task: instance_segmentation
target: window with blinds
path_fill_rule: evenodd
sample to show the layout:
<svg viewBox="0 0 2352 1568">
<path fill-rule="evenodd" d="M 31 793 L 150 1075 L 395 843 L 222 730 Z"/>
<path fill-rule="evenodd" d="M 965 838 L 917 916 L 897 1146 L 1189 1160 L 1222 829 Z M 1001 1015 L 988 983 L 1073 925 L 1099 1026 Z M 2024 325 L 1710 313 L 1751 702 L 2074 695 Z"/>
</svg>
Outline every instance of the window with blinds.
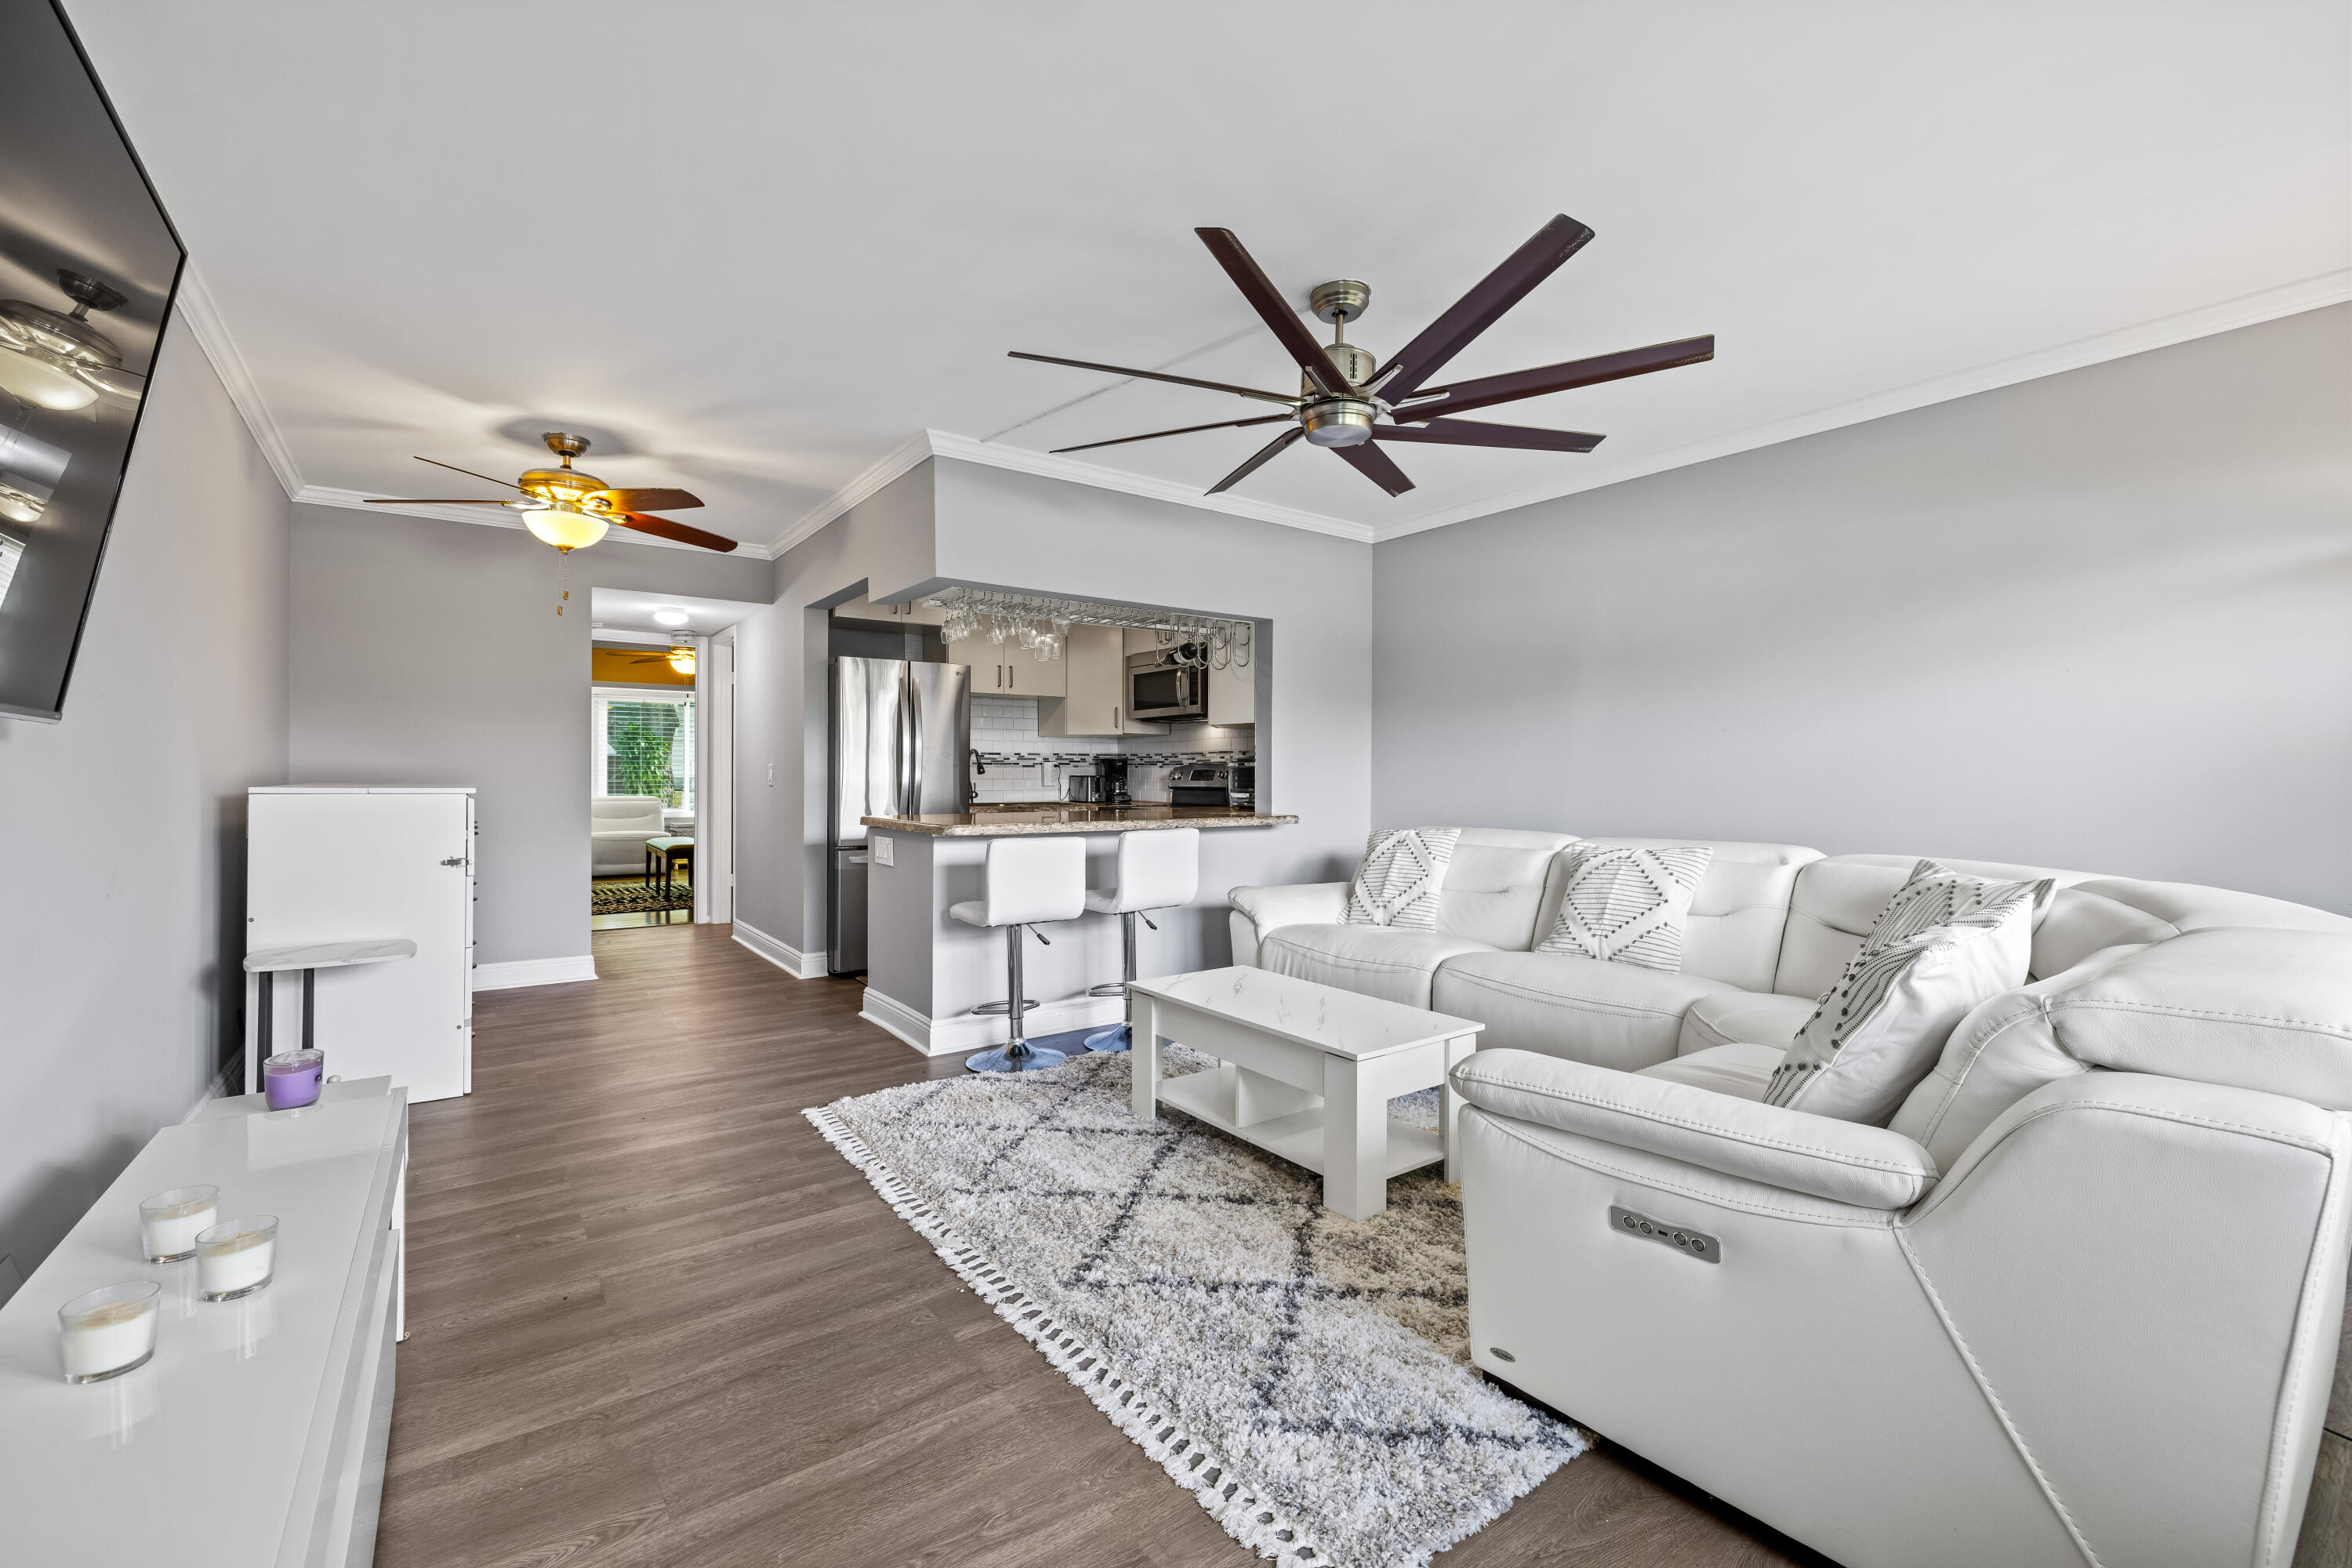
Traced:
<svg viewBox="0 0 2352 1568">
<path fill-rule="evenodd" d="M 597 691 L 592 697 L 592 792 L 604 795 L 655 795 L 671 808 L 695 810 L 696 703 L 690 692 L 676 696 L 639 690 Z"/>
</svg>

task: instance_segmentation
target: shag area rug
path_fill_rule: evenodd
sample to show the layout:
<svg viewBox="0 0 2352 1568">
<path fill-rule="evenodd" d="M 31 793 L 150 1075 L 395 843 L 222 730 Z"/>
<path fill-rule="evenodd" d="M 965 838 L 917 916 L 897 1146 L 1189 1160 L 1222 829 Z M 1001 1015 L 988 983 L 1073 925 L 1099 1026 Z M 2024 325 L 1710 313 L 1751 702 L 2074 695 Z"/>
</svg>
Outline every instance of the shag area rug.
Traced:
<svg viewBox="0 0 2352 1568">
<path fill-rule="evenodd" d="M 1241 1542 L 1287 1568 L 1413 1568 L 1486 1524 L 1586 1446 L 1575 1430 L 1484 1384 L 1469 1368 L 1464 1247 L 1458 1193 L 1432 1168 L 1391 1182 L 1386 1213 L 1354 1222 L 1321 1207 L 1319 1177 L 1163 1106 L 1156 1127 L 1138 1124 L 1129 1107 L 1130 1054 L 1087 1054 L 1045 1072 L 940 1079 L 845 1100 L 804 1114 L 968 1282 Z M 1165 1053 L 1170 1077 L 1206 1068 L 1207 1058 L 1174 1047 Z M 1434 1090 L 1397 1106 L 1434 1126 Z"/>
</svg>

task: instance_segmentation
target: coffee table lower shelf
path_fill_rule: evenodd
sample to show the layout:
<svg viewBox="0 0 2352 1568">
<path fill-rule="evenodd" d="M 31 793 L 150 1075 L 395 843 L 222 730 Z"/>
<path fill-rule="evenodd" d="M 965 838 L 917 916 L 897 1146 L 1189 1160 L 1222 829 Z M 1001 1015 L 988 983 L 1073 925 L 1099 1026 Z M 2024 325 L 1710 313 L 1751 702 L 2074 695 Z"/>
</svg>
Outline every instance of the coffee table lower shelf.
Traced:
<svg viewBox="0 0 2352 1568">
<path fill-rule="evenodd" d="M 1238 1120 L 1236 1074 L 1214 1069 L 1161 1080 L 1157 1096 L 1160 1104 L 1177 1108 L 1222 1131 L 1321 1175 L 1325 1171 L 1324 1112 L 1319 1101 L 1312 1108 L 1244 1124 Z M 1406 1122 L 1391 1115 L 1388 1118 L 1383 1181 L 1444 1160 L 1445 1151 L 1438 1132 Z"/>
</svg>

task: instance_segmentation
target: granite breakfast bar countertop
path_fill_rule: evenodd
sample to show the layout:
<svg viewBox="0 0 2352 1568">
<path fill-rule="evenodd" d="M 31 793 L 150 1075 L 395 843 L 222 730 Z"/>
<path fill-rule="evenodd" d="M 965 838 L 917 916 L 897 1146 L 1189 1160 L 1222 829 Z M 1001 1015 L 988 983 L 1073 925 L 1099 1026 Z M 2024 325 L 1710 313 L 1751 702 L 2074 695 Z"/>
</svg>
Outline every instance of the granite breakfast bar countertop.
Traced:
<svg viewBox="0 0 2352 1568">
<path fill-rule="evenodd" d="M 1297 816 L 1265 815 L 1223 807 L 1182 807 L 1157 805 L 1114 806 L 1044 802 L 1010 804 L 961 813 L 861 817 L 868 828 L 939 837 L 982 837 L 1081 833 L 1109 833 L 1186 827 L 1211 828 L 1263 827 L 1297 823 Z"/>
</svg>

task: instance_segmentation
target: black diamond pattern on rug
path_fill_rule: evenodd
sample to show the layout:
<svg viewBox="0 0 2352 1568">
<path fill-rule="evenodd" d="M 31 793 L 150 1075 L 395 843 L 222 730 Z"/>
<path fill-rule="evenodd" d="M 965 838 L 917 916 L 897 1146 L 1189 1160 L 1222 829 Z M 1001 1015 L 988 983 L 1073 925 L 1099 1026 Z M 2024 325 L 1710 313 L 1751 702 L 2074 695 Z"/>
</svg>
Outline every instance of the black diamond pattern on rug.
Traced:
<svg viewBox="0 0 2352 1568">
<path fill-rule="evenodd" d="M 1424 1563 L 1432 1553 L 1483 1526 L 1584 1446 L 1578 1434 L 1494 1389 L 1468 1369 L 1460 1197 L 1433 1169 L 1391 1181 L 1386 1214 L 1354 1222 L 1321 1207 L 1319 1177 L 1164 1107 L 1155 1125 L 1138 1124 L 1128 1107 L 1129 1054 L 1082 1056 L 1049 1072 L 937 1079 L 840 1101 L 812 1117 L 961 1271 L 1244 1542 L 1300 1565 Z M 1209 1065 L 1179 1047 L 1166 1053 L 1172 1075 Z M 1433 1124 L 1434 1090 L 1398 1106 Z"/>
</svg>

